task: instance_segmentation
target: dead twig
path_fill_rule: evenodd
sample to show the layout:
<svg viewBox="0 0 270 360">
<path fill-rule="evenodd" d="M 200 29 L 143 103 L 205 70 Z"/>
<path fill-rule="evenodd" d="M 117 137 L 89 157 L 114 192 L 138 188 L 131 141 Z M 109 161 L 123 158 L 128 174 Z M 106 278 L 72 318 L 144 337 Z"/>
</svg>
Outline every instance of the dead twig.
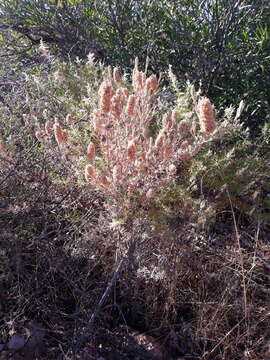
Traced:
<svg viewBox="0 0 270 360">
<path fill-rule="evenodd" d="M 113 274 L 113 275 L 108 284 L 95 310 L 92 314 L 83 332 L 79 335 L 75 344 L 73 344 L 72 349 L 73 353 L 75 353 L 83 347 L 91 336 L 91 335 L 93 331 L 96 319 L 103 306 L 105 302 L 120 273 L 125 262 L 126 261 L 130 259 L 130 255 L 134 253 L 136 242 L 134 239 L 130 244 L 126 252 L 122 258 Z"/>
<path fill-rule="evenodd" d="M 240 243 L 243 248 L 250 251 L 254 252 L 256 257 L 259 259 L 266 269 L 270 270 L 270 262 L 258 251 L 255 248 L 243 235 L 240 235 Z"/>
</svg>

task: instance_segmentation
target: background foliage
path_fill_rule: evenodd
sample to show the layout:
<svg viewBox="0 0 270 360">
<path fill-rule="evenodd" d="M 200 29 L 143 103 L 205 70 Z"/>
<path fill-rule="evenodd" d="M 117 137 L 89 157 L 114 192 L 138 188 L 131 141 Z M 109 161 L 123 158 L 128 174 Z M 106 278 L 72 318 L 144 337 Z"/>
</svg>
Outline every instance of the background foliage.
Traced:
<svg viewBox="0 0 270 360">
<path fill-rule="evenodd" d="M 50 45 L 52 50 L 66 58 L 84 57 L 91 51 L 99 58 L 105 60 L 108 64 L 130 68 L 130 61 L 137 56 L 144 62 L 148 55 L 152 70 L 164 70 L 171 64 L 175 73 L 184 84 L 188 79 L 198 85 L 201 81 L 204 93 L 220 106 L 237 105 L 243 98 L 249 104 L 244 117 L 246 124 L 255 130 L 269 115 L 269 86 L 270 62 L 269 51 L 270 47 L 269 32 L 270 7 L 267 0 L 216 0 L 212 1 L 138 0 L 121 0 L 116 2 L 111 0 L 52 0 L 48 1 L 18 0 L 7 0 L 0 3 L 1 29 L 12 29 L 10 36 L 2 35 L 9 43 L 11 53 L 25 53 L 30 57 L 41 40 Z"/>
</svg>

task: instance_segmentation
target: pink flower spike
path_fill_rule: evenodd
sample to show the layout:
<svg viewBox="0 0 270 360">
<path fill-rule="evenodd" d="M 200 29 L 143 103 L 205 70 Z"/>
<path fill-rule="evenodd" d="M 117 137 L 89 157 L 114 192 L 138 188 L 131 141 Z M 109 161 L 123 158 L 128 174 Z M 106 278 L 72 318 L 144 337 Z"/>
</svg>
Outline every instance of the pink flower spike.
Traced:
<svg viewBox="0 0 270 360">
<path fill-rule="evenodd" d="M 86 181 L 90 182 L 94 179 L 95 175 L 95 169 L 93 165 L 88 164 L 87 166 L 86 164 L 85 171 L 85 177 Z"/>
<path fill-rule="evenodd" d="M 211 103 L 209 99 L 205 97 L 203 97 L 199 100 L 198 105 L 198 114 L 202 133 L 208 134 L 212 133 L 215 129 L 216 128 L 216 124 L 213 109 Z"/>
<path fill-rule="evenodd" d="M 91 141 L 88 145 L 87 150 L 87 159 L 91 161 L 92 160 L 96 157 L 96 153 L 94 144 Z"/>
</svg>

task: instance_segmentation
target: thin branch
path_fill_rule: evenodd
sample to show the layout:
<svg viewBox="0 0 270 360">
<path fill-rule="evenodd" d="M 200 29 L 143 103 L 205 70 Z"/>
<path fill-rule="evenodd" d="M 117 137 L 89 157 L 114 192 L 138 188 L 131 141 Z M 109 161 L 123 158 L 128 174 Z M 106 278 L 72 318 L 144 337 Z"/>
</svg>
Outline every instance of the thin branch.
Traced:
<svg viewBox="0 0 270 360">
<path fill-rule="evenodd" d="M 136 243 L 134 239 L 130 244 L 125 255 L 122 258 L 113 274 L 113 275 L 106 288 L 95 310 L 92 314 L 84 330 L 78 337 L 76 342 L 72 347 L 72 349 L 74 353 L 81 349 L 86 343 L 91 336 L 94 329 L 96 319 L 104 304 L 114 285 L 116 281 L 119 276 L 123 266 L 126 260 L 130 258 L 130 255 L 134 252 Z"/>
</svg>

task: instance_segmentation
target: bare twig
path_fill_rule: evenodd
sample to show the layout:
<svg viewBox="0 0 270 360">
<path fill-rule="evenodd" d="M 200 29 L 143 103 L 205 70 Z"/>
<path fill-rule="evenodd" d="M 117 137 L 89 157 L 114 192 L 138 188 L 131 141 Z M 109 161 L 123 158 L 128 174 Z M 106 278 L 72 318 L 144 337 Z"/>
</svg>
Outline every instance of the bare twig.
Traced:
<svg viewBox="0 0 270 360">
<path fill-rule="evenodd" d="M 268 270 L 270 270 L 270 261 L 267 260 L 261 253 L 257 251 L 253 245 L 242 235 L 241 234 L 239 239 L 241 246 L 245 249 L 249 250 L 255 253 L 255 255 Z"/>
<path fill-rule="evenodd" d="M 112 288 L 114 285 L 119 275 L 126 260 L 128 260 L 135 249 L 136 242 L 134 239 L 130 244 L 126 252 L 122 258 L 113 274 L 113 275 L 108 284 L 95 310 L 92 314 L 84 330 L 78 337 L 76 342 L 73 346 L 72 349 L 74 353 L 81 349 L 85 344 L 89 338 L 90 338 L 93 331 L 96 319 L 103 306 L 105 301 L 110 293 Z"/>
</svg>

